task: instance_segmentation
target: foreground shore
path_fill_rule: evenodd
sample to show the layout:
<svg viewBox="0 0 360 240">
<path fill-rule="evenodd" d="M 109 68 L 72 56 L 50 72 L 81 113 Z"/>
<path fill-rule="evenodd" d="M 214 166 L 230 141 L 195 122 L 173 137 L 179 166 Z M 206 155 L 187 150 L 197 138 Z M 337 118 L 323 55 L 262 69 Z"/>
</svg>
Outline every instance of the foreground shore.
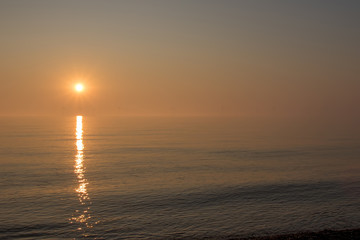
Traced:
<svg viewBox="0 0 360 240">
<path fill-rule="evenodd" d="M 228 238 L 228 240 L 356 240 L 360 239 L 360 229 L 348 229 L 344 230 L 325 230 L 318 232 L 303 232 L 291 234 L 278 235 L 270 236 L 253 237 L 247 238 L 238 238 L 236 237 Z"/>
</svg>

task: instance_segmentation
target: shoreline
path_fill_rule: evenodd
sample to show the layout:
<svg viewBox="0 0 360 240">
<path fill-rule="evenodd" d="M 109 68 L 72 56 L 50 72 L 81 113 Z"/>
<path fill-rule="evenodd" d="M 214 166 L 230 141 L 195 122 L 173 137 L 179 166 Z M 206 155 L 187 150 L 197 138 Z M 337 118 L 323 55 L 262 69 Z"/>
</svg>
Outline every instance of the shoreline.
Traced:
<svg viewBox="0 0 360 240">
<path fill-rule="evenodd" d="M 283 234 L 266 236 L 246 237 L 247 238 L 241 237 L 236 237 L 224 238 L 223 240 L 227 239 L 228 240 L 355 240 L 360 239 L 360 227 L 355 229 L 333 230 L 328 230 L 328 229 L 316 232 L 307 231 L 289 234 Z"/>
</svg>

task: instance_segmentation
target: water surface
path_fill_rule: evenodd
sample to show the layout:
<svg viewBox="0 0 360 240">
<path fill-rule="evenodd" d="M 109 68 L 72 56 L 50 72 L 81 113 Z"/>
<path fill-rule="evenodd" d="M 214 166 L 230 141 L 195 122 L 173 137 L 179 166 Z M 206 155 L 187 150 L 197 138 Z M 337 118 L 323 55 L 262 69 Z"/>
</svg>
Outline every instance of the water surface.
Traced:
<svg viewBox="0 0 360 240">
<path fill-rule="evenodd" d="M 0 239 L 13 239 L 85 238 L 94 239 L 145 239 L 194 238 L 240 236 L 287 233 L 308 230 L 360 228 L 360 178 L 359 174 L 360 138 L 356 129 L 298 124 L 290 122 L 269 122 L 261 120 L 206 118 L 115 118 L 75 116 L 54 119 L 50 118 L 21 117 L 17 118 L 4 117 L 0 119 Z"/>
</svg>

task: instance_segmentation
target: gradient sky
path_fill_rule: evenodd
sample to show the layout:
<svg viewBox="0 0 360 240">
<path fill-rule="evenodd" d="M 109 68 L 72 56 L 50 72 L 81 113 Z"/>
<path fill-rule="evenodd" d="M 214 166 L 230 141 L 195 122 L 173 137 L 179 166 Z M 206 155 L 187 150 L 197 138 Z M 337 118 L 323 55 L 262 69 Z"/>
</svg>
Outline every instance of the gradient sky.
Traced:
<svg viewBox="0 0 360 240">
<path fill-rule="evenodd" d="M 80 79 L 86 84 L 86 90 L 81 98 L 82 110 L 91 114 L 136 115 L 174 115 L 313 116 L 352 119 L 360 119 L 360 46 L 360 1 L 307 0 L 297 1 L 210 1 L 168 1 L 94 1 L 88 0 L 34 1 L 0 0 L 0 114 L 71 114 L 75 112 L 80 100 L 73 91 L 72 86 Z"/>
</svg>

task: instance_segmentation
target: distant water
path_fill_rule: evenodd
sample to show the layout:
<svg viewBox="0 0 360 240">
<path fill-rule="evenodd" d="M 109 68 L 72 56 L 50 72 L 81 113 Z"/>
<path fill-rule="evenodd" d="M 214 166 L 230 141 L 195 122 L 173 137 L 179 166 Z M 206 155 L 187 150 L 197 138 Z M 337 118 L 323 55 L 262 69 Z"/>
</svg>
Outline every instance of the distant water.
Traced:
<svg viewBox="0 0 360 240">
<path fill-rule="evenodd" d="M 307 230 L 360 228 L 360 137 L 358 132 L 347 129 L 286 123 L 269 123 L 265 121 L 247 121 L 239 119 L 173 118 L 110 118 L 74 117 L 65 118 L 0 118 L 0 239 L 83 239 L 187 239 L 213 237 L 247 236 L 288 233 Z"/>
</svg>

